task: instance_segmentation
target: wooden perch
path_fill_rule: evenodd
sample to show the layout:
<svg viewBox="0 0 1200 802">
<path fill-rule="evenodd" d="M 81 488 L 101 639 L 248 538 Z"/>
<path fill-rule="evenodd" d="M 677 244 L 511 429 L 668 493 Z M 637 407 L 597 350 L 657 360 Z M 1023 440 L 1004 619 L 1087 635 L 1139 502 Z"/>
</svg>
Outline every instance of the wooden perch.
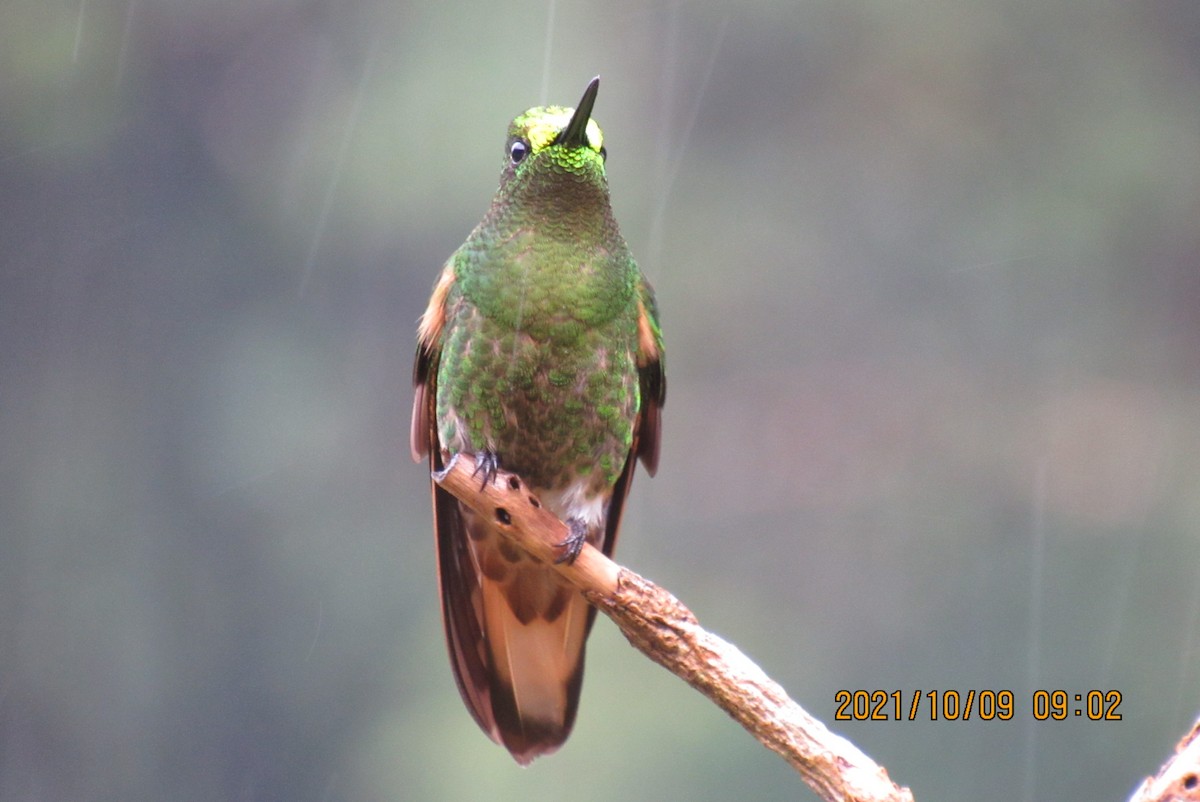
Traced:
<svg viewBox="0 0 1200 802">
<path fill-rule="evenodd" d="M 482 487 L 471 455 L 456 455 L 443 471 L 433 473 L 434 481 L 478 513 L 495 521 L 502 533 L 535 558 L 551 564 L 592 603 L 615 622 L 631 644 L 715 702 L 761 742 L 788 761 L 822 799 L 850 802 L 913 802 L 911 791 L 894 785 L 884 770 L 847 740 L 832 733 L 787 696 L 786 692 L 737 648 L 701 628 L 695 616 L 667 591 L 615 563 L 593 546 L 587 544 L 572 563 L 556 563 L 564 554 L 569 529 L 528 491 L 518 476 L 502 471 Z"/>
<path fill-rule="evenodd" d="M 1130 802 L 1200 802 L 1200 719 L 1198 719 L 1190 730 L 1177 745 L 1175 753 L 1162 767 L 1156 776 L 1147 778 L 1130 798 Z"/>
</svg>

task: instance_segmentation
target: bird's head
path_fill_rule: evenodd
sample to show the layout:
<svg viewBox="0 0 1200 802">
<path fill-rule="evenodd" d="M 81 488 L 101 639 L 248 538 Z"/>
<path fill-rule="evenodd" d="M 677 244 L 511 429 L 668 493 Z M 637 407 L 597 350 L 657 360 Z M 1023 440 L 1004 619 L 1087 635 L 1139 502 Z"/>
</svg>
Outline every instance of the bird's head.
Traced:
<svg viewBox="0 0 1200 802">
<path fill-rule="evenodd" d="M 541 184 L 540 180 L 560 176 L 573 182 L 592 181 L 604 183 L 606 153 L 601 129 L 590 116 L 598 91 L 599 77 L 595 77 L 588 85 L 575 109 L 558 106 L 533 107 L 515 118 L 509 126 L 505 152 L 506 161 L 501 185 L 530 183 Z"/>
</svg>

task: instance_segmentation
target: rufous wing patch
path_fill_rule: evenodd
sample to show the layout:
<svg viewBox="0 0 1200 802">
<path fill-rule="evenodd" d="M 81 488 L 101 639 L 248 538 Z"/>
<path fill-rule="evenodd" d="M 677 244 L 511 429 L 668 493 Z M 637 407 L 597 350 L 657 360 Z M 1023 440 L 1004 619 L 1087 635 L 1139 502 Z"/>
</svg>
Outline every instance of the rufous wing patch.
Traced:
<svg viewBox="0 0 1200 802">
<path fill-rule="evenodd" d="M 452 263 L 448 263 L 443 269 L 436 284 L 426 309 L 421 316 L 418 327 L 418 342 L 427 349 L 432 348 L 439 338 L 446 321 L 446 302 L 450 291 L 456 279 Z"/>
<path fill-rule="evenodd" d="M 637 363 L 640 368 L 645 368 L 649 363 L 659 361 L 660 356 L 658 344 L 654 330 L 654 326 L 643 302 L 639 299 L 638 308 L 638 346 Z"/>
<path fill-rule="evenodd" d="M 455 278 L 452 264 L 447 263 L 440 275 L 426 309 L 420 318 L 418 326 L 418 342 L 413 374 L 414 394 L 410 431 L 410 452 L 414 461 L 420 461 L 428 454 L 436 437 L 434 430 L 434 409 L 436 401 L 436 377 L 439 340 L 446 321 L 447 314 L 446 303 Z"/>
<path fill-rule="evenodd" d="M 635 443 L 635 452 L 651 476 L 656 473 L 660 447 L 661 427 L 661 408 L 665 400 L 665 378 L 663 374 L 661 339 L 656 322 L 647 309 L 644 299 L 638 303 L 638 351 L 636 361 L 638 365 L 641 399 Z"/>
</svg>

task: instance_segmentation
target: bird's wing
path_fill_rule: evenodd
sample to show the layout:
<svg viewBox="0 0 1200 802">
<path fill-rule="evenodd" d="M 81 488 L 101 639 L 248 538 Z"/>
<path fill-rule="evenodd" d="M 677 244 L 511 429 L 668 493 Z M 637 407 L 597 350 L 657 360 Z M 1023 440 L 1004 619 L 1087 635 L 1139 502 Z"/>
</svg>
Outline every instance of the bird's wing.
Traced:
<svg viewBox="0 0 1200 802">
<path fill-rule="evenodd" d="M 470 552 L 462 510 L 457 500 L 434 483 L 432 487 L 433 514 L 439 570 L 439 585 L 446 637 L 455 677 L 460 693 L 478 725 L 494 739 L 500 740 L 492 710 L 489 672 L 482 646 L 485 642 L 478 570 Z M 428 456 L 431 472 L 443 469 L 443 458 L 436 418 L 437 375 L 441 351 L 441 338 L 448 316 L 456 278 L 452 259 L 444 267 L 418 327 L 418 343 L 414 366 L 414 396 L 409 444 L 414 462 Z"/>
</svg>

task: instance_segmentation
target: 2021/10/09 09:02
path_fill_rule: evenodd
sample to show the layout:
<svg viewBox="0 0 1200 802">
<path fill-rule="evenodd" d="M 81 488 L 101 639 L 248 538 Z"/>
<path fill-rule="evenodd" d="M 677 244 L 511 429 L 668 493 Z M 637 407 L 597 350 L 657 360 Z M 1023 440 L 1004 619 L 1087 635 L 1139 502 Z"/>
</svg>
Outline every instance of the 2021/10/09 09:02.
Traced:
<svg viewBox="0 0 1200 802">
<path fill-rule="evenodd" d="M 835 693 L 836 709 L 834 719 L 840 721 L 864 721 L 915 720 L 919 716 L 929 715 L 930 720 L 966 721 L 973 717 L 984 720 L 1011 720 L 1015 713 L 1015 696 L 1012 690 L 972 690 L 967 691 L 945 690 L 920 691 L 840 690 Z M 1054 720 L 1060 721 L 1075 717 L 1095 721 L 1119 721 L 1123 717 L 1118 710 L 1123 694 L 1116 690 L 1092 690 L 1074 693 L 1063 690 L 1035 690 L 1031 699 L 1031 714 L 1038 721 Z M 910 701 L 905 704 L 905 697 L 910 694 Z"/>
</svg>

